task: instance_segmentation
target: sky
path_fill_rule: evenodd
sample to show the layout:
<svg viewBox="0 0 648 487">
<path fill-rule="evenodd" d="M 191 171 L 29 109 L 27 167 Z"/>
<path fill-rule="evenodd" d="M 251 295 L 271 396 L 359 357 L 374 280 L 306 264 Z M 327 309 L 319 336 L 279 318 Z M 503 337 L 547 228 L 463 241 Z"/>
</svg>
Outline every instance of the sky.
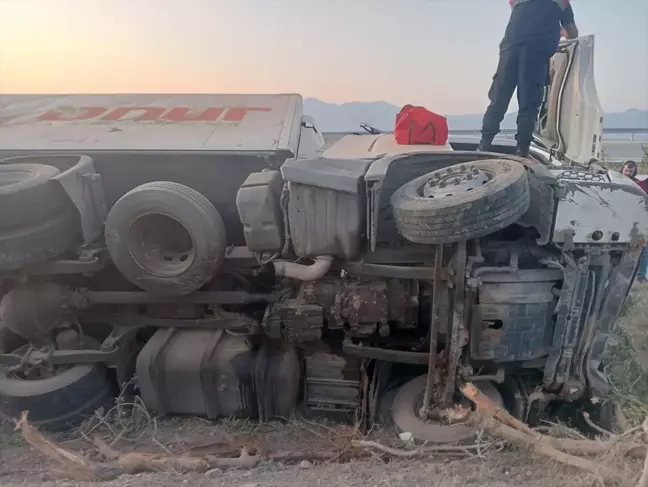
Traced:
<svg viewBox="0 0 648 487">
<path fill-rule="evenodd" d="M 151 92 L 254 93 L 293 92 L 331 102 L 364 101 L 385 101 L 397 104 L 421 104 L 437 112 L 450 114 L 481 113 L 487 105 L 487 91 L 498 60 L 498 47 L 511 11 L 505 0 L 39 0 L 0 0 L 0 93 L 122 93 Z M 572 0 L 576 21 L 582 34 L 595 34 L 596 45 L 595 75 L 599 96 L 606 113 L 633 108 L 648 109 L 648 0 Z M 509 111 L 517 109 L 514 101 Z"/>
</svg>

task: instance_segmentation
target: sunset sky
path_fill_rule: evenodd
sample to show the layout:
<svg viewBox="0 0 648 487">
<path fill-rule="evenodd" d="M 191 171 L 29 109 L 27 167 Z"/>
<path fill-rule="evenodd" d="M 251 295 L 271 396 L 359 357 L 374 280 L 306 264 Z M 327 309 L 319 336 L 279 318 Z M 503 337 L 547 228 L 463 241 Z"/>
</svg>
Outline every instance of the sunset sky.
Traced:
<svg viewBox="0 0 648 487">
<path fill-rule="evenodd" d="M 0 93 L 213 92 L 295 92 L 333 102 L 383 100 L 397 104 L 416 103 L 444 113 L 481 113 L 487 104 L 487 90 L 497 62 L 498 46 L 511 10 L 505 0 L 64 0 L 0 0 Z M 648 109 L 648 0 L 573 0 L 576 19 L 582 34 L 596 34 L 596 80 L 601 100 L 607 112 L 635 108 Z"/>
</svg>

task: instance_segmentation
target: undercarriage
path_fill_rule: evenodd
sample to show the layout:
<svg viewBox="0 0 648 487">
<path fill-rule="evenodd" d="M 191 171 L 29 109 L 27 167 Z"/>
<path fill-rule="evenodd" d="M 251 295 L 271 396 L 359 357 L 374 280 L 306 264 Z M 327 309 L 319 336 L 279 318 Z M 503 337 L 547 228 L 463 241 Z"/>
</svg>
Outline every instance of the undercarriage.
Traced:
<svg viewBox="0 0 648 487">
<path fill-rule="evenodd" d="M 474 433 L 466 424 L 471 408 L 458 391 L 462 382 L 474 382 L 496 403 L 524 421 L 534 423 L 563 403 L 604 403 L 610 389 L 601 356 L 635 275 L 646 225 L 645 207 L 612 224 L 604 222 L 589 229 L 570 205 L 587 214 L 646 202 L 633 188 L 596 171 L 554 173 L 536 161 L 495 154 L 456 151 L 452 153 L 402 155 L 385 160 L 325 159 L 286 161 L 280 169 L 250 173 L 240 185 L 236 201 L 238 230 L 200 193 L 180 183 L 149 182 L 124 194 L 107 210 L 101 178 L 89 156 L 64 165 L 55 157 L 38 160 L 63 169 L 56 187 L 68 196 L 59 213 L 75 215 L 73 239 L 54 255 L 38 256 L 6 253 L 2 261 L 0 315 L 0 394 L 3 414 L 17 416 L 27 408 L 34 423 L 50 430 L 65 430 L 133 384 L 147 407 L 161 415 L 186 414 L 208 417 L 247 417 L 264 421 L 301 414 L 330 416 L 364 425 L 385 422 L 426 442 L 462 441 Z M 62 408 L 51 412 L 45 404 L 63 397 Z M 23 241 L 47 249 L 41 238 Z M 606 202 L 595 191 L 611 192 Z M 27 161 L 5 160 L 6 167 Z"/>
</svg>

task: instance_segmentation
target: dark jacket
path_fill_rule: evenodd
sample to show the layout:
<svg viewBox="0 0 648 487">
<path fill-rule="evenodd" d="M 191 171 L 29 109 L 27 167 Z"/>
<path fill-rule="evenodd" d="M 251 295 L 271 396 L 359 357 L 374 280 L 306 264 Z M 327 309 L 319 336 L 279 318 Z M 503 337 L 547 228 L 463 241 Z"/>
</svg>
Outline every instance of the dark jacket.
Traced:
<svg viewBox="0 0 648 487">
<path fill-rule="evenodd" d="M 547 54 L 554 54 L 559 46 L 561 25 L 564 26 L 574 23 L 574 13 L 568 0 L 508 0 L 512 8 L 511 16 L 503 39 L 500 45 L 501 50 L 508 49 L 525 45 Z"/>
</svg>

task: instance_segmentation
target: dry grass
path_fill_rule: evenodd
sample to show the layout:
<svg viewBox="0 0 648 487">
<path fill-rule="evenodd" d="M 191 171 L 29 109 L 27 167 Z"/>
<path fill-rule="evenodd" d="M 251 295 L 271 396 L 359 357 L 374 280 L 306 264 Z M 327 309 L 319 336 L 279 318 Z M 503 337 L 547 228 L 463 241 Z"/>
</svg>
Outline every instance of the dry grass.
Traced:
<svg viewBox="0 0 648 487">
<path fill-rule="evenodd" d="M 607 370 L 613 384 L 612 398 L 620 406 L 622 411 L 633 426 L 641 423 L 648 413 L 648 287 L 637 284 L 628 300 L 619 318 L 615 332 L 606 352 L 606 358 Z"/>
</svg>

